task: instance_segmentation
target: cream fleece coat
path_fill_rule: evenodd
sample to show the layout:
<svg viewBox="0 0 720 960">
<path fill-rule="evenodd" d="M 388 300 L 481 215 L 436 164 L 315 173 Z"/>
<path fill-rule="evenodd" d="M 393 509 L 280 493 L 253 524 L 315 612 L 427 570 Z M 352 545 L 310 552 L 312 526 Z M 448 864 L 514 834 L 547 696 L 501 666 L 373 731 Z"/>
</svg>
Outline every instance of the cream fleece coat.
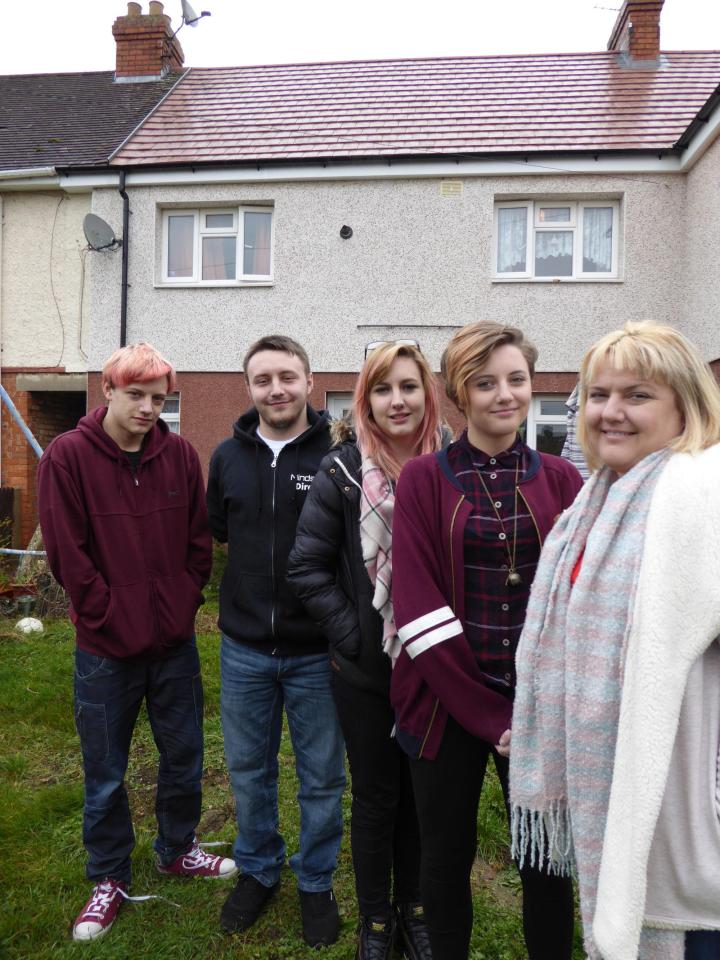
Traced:
<svg viewBox="0 0 720 960">
<path fill-rule="evenodd" d="M 636 960 L 646 901 L 648 856 L 665 789 L 686 683 L 691 666 L 720 633 L 720 444 L 696 455 L 680 454 L 672 456 L 657 483 L 650 507 L 632 623 L 628 641 L 612 786 L 599 875 L 593 938 L 604 960 Z"/>
</svg>

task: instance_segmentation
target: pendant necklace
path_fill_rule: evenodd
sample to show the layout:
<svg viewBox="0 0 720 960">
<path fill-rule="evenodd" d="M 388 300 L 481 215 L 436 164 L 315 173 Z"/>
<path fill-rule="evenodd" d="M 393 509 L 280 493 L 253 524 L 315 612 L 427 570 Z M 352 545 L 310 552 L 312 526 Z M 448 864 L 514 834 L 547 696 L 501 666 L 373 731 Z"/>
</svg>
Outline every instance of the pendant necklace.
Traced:
<svg viewBox="0 0 720 960">
<path fill-rule="evenodd" d="M 512 549 L 508 541 L 503 520 L 492 496 L 489 491 L 482 473 L 477 467 L 476 469 L 484 490 L 494 510 L 501 528 L 503 538 L 508 557 L 509 569 L 505 584 L 512 587 L 522 584 L 522 577 L 516 569 L 517 526 L 518 504 L 519 457 L 516 464 L 514 500 L 514 523 Z"/>
</svg>

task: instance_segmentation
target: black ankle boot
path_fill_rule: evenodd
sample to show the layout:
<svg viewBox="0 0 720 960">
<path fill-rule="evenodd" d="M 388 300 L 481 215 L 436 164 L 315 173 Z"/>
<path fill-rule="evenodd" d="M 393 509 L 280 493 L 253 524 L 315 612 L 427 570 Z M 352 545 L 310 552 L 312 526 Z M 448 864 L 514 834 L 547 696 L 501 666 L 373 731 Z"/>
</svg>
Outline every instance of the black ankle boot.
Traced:
<svg viewBox="0 0 720 960">
<path fill-rule="evenodd" d="M 358 927 L 358 943 L 355 960 L 391 960 L 396 927 L 394 915 L 386 917 L 375 917 L 361 916 Z"/>
<path fill-rule="evenodd" d="M 432 954 L 428 930 L 425 920 L 422 906 L 418 903 L 396 904 L 396 930 L 395 945 L 398 952 L 409 960 L 432 960 Z"/>
</svg>

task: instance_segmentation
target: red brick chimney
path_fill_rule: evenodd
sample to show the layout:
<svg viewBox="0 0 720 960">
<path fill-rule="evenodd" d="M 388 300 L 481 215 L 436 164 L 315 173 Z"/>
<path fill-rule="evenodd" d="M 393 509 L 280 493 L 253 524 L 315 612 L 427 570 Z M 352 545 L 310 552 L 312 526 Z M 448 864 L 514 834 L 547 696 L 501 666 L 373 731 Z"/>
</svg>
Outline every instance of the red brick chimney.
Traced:
<svg viewBox="0 0 720 960">
<path fill-rule="evenodd" d="M 148 14 L 143 15 L 140 3 L 129 1 L 127 15 L 118 17 L 111 28 L 116 41 L 116 63 L 115 80 L 121 82 L 158 79 L 170 72 L 180 72 L 183 66 L 184 55 L 179 42 L 173 35 L 170 17 L 163 13 L 163 4 L 157 0 L 150 0 Z"/>
<path fill-rule="evenodd" d="M 624 53 L 632 61 L 649 62 L 658 60 L 660 49 L 660 18 L 664 0 L 624 0 L 616 21 L 608 43 L 608 50 Z"/>
</svg>

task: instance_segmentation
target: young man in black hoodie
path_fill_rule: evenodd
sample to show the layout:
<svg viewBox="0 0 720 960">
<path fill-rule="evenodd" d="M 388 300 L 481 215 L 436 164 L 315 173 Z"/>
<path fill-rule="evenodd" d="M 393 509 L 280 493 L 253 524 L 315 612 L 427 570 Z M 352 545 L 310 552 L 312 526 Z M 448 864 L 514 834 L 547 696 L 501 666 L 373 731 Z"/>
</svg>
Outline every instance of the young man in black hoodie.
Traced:
<svg viewBox="0 0 720 960">
<path fill-rule="evenodd" d="M 241 875 L 221 911 L 221 924 L 229 933 L 249 929 L 278 889 L 286 852 L 278 821 L 278 758 L 284 705 L 295 755 L 301 819 L 300 848 L 288 861 L 297 878 L 304 938 L 312 946 L 330 945 L 338 938 L 339 916 L 331 885 L 342 834 L 341 800 L 344 787 L 344 749 L 331 692 L 327 643 L 286 583 L 286 567 L 302 505 L 317 468 L 330 445 L 328 414 L 315 412 L 307 403 L 313 382 L 306 351 L 292 339 L 277 335 L 262 338 L 249 348 L 242 365 L 254 407 L 235 423 L 233 436 L 220 444 L 211 458 L 207 498 L 211 529 L 216 539 L 228 545 L 228 565 L 220 588 L 221 670 L 221 710 L 228 767 L 237 809 L 238 833 L 233 850 Z"/>
</svg>

